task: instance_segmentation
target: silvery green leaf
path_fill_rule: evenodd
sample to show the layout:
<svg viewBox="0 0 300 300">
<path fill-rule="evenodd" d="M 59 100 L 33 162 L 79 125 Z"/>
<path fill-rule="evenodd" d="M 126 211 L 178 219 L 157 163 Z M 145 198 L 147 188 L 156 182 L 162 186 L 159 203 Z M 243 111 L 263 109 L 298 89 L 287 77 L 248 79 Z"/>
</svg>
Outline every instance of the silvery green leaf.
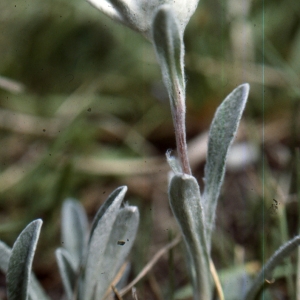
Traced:
<svg viewBox="0 0 300 300">
<path fill-rule="evenodd" d="M 226 98 L 217 110 L 211 125 L 209 135 L 207 160 L 205 168 L 204 180 L 205 186 L 203 196 L 203 201 L 205 221 L 207 228 L 208 247 L 210 248 L 211 234 L 213 227 L 217 202 L 224 177 L 226 160 L 229 148 L 234 138 L 248 97 L 249 89 L 249 84 L 243 84 L 238 87 L 230 94 Z"/>
<path fill-rule="evenodd" d="M 113 191 L 109 196 L 104 203 L 97 212 L 92 224 L 90 235 L 89 242 L 90 243 L 93 236 L 95 230 L 98 225 L 99 221 L 103 218 L 107 221 L 108 221 L 110 214 L 112 218 L 109 223 L 113 224 L 116 217 L 118 213 L 118 211 L 122 203 L 127 190 L 127 186 L 121 186 Z M 104 216 L 105 213 L 105 218 Z M 99 232 L 99 227 L 98 230 Z"/>
<path fill-rule="evenodd" d="M 0 241 L 0 269 L 5 275 L 6 273 L 8 268 L 8 264 L 11 252 L 11 248 L 7 246 L 4 242 Z"/>
<path fill-rule="evenodd" d="M 124 262 L 132 247 L 136 234 L 139 222 L 139 213 L 137 207 L 127 206 L 120 210 L 111 231 L 110 237 L 103 254 L 99 251 L 94 257 L 94 268 L 97 270 L 96 277 L 92 279 L 92 282 L 88 282 L 89 289 L 96 291 L 95 295 L 96 295 L 95 299 L 102 299 Z M 88 297 L 83 299 L 89 299 Z"/>
<path fill-rule="evenodd" d="M 80 262 L 86 250 L 88 231 L 88 223 L 86 214 L 83 207 L 78 201 L 72 199 L 68 199 L 63 203 L 62 212 L 62 220 L 61 218 L 62 226 L 62 242 L 63 246 L 67 251 L 73 261 L 75 268 L 78 268 Z"/>
<path fill-rule="evenodd" d="M 127 189 L 126 185 L 118 188 L 110 194 L 108 198 L 98 211 L 94 219 L 91 230 L 87 253 L 86 270 L 85 276 L 84 295 L 84 299 L 87 300 L 91 299 L 94 292 L 95 281 L 98 275 L 98 270 L 97 266 L 106 258 L 103 255 L 110 237 L 112 228 L 119 213 L 120 207 L 123 201 Z"/>
<path fill-rule="evenodd" d="M 186 174 L 174 175 L 170 183 L 169 190 L 169 195 L 170 205 L 182 232 L 188 252 L 189 256 L 190 271 L 192 275 L 194 294 L 194 299 L 211 299 L 212 292 L 209 263 L 209 257 L 208 253 L 204 220 L 203 211 L 201 204 L 200 192 L 198 184 L 195 178 Z"/>
<path fill-rule="evenodd" d="M 169 5 L 162 5 L 157 11 L 153 20 L 152 30 L 153 42 L 158 60 L 162 71 L 164 82 L 167 88 L 171 102 L 171 107 L 173 111 L 179 106 L 185 109 L 185 105 L 184 101 L 185 95 L 184 61 L 183 34 L 179 31 L 179 26 L 173 11 Z M 175 103 L 181 99 L 182 103 Z"/>
<path fill-rule="evenodd" d="M 60 273 L 64 287 L 67 297 L 68 300 L 72 300 L 73 298 L 74 290 L 76 283 L 76 267 L 74 264 L 74 262 L 68 252 L 68 251 L 62 248 L 60 248 L 55 251 L 57 261 L 59 268 Z"/>
<path fill-rule="evenodd" d="M 42 220 L 35 220 L 28 225 L 21 233 L 14 244 L 9 261 L 6 279 L 7 281 L 7 287 L 8 299 L 13 300 L 28 300 L 28 291 L 30 279 L 32 263 L 34 255 L 42 224 Z"/>
<path fill-rule="evenodd" d="M 247 300 L 254 300 L 262 287 L 265 281 L 265 279 L 267 279 L 271 280 L 272 273 L 277 266 L 281 263 L 283 259 L 290 255 L 292 251 L 294 251 L 300 244 L 300 234 L 287 242 L 278 249 L 267 262 L 262 269 L 254 281 L 252 285 L 248 291 L 244 299 Z"/>
<path fill-rule="evenodd" d="M 190 18 L 195 11 L 199 0 L 124 0 L 88 0 L 92 5 L 114 20 L 121 23 L 142 34 L 147 38 L 151 40 L 151 25 L 156 9 L 165 4 L 169 4 L 172 8 L 180 26 L 180 31 L 183 32 Z"/>
<path fill-rule="evenodd" d="M 33 273 L 32 272 L 31 276 L 29 288 L 29 299 L 32 300 L 47 300 L 49 299 L 47 295 L 45 293 L 43 289 L 35 277 Z M 8 268 L 8 264 L 11 253 L 11 248 L 1 241 L 0 242 L 0 269 L 5 275 L 6 273 Z"/>
</svg>

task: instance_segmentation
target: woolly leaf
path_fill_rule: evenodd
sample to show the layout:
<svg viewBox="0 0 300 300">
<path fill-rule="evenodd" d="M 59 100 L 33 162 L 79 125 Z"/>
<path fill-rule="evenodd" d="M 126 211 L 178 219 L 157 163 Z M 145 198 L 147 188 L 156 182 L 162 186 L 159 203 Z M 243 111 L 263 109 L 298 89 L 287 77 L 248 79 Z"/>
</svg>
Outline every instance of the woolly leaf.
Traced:
<svg viewBox="0 0 300 300">
<path fill-rule="evenodd" d="M 209 264 L 209 257 L 207 249 L 207 243 L 205 233 L 203 210 L 200 199 L 200 192 L 198 184 L 195 178 L 186 174 L 174 175 L 170 183 L 169 190 L 169 195 L 170 205 L 182 232 L 189 256 L 189 266 L 193 281 L 194 299 L 211 299 L 212 295 L 211 282 Z"/>
<path fill-rule="evenodd" d="M 157 57 L 162 71 L 164 82 L 167 88 L 171 102 L 171 107 L 173 111 L 178 104 L 176 101 L 182 101 L 179 107 L 185 107 L 184 99 L 185 97 L 184 62 L 184 56 L 183 35 L 179 28 L 179 26 L 173 11 L 169 5 L 162 5 L 157 11 L 154 17 L 152 27 L 153 42 Z"/>
<path fill-rule="evenodd" d="M 107 291 L 116 275 L 123 264 L 132 247 L 136 234 L 139 222 L 139 213 L 137 207 L 128 206 L 119 210 L 118 215 L 111 231 L 110 237 L 103 254 L 95 261 L 95 268 L 97 268 L 96 277 L 93 284 L 96 285 L 95 299 L 102 299 Z"/>
<path fill-rule="evenodd" d="M 72 300 L 73 298 L 74 290 L 76 282 L 76 268 L 72 259 L 69 253 L 65 249 L 61 248 L 60 248 L 55 251 L 57 261 L 59 268 L 60 273 L 64 287 L 67 297 L 68 300 Z"/>
<path fill-rule="evenodd" d="M 74 264 L 75 268 L 78 268 L 80 262 L 86 250 L 88 231 L 88 223 L 86 214 L 83 207 L 78 201 L 72 199 L 68 199 L 63 203 L 62 212 L 62 242 L 63 246 L 67 251 L 69 253 L 70 257 Z"/>
<path fill-rule="evenodd" d="M 37 220 L 30 223 L 21 233 L 14 244 L 10 257 L 8 265 L 6 280 L 7 280 L 7 287 L 8 299 L 13 300 L 27 300 L 32 264 L 33 259 L 42 224 L 42 220 Z"/>
<path fill-rule="evenodd" d="M 32 300 L 49 300 L 48 296 L 45 293 L 45 292 L 35 277 L 33 273 L 32 272 L 29 288 L 29 299 Z M 11 248 L 1 241 L 0 242 L 0 269 L 5 275 L 6 273 L 8 268 L 8 264 L 11 253 Z"/>
<path fill-rule="evenodd" d="M 234 138 L 248 97 L 249 89 L 249 84 L 243 84 L 238 87 L 230 94 L 226 98 L 216 111 L 215 115 L 210 128 L 208 147 L 208 151 L 204 177 L 205 185 L 203 196 L 204 213 L 206 220 L 208 244 L 209 250 L 210 248 L 211 234 L 213 227 L 217 202 L 224 177 L 226 160 L 229 148 Z"/>
<path fill-rule="evenodd" d="M 121 205 L 127 190 L 127 186 L 121 186 L 113 191 L 109 196 L 104 203 L 97 212 L 95 217 L 94 217 L 91 229 L 89 241 L 90 242 L 93 235 L 94 231 L 98 225 L 98 223 L 104 215 L 106 212 L 106 219 L 110 214 L 115 217 L 116 217 L 116 213 L 117 213 Z"/>
<path fill-rule="evenodd" d="M 111 232 L 116 219 L 119 213 L 120 207 L 124 198 L 127 189 L 126 185 L 118 188 L 110 194 L 108 198 L 98 211 L 94 219 L 92 226 L 87 253 L 86 270 L 85 276 L 84 295 L 84 300 L 91 300 L 94 292 L 95 281 L 98 275 L 98 266 L 105 257 L 103 255 L 110 237 Z"/>
</svg>

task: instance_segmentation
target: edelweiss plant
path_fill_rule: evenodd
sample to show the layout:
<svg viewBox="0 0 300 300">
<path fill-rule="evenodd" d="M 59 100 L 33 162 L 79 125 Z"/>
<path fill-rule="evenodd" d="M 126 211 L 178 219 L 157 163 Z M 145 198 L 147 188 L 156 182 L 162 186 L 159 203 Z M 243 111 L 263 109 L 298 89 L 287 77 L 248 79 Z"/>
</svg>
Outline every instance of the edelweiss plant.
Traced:
<svg viewBox="0 0 300 300">
<path fill-rule="evenodd" d="M 162 73 L 164 82 L 168 92 L 175 133 L 177 148 L 177 158 L 171 156 L 168 151 L 167 159 L 172 170 L 169 186 L 169 195 L 170 205 L 180 227 L 185 242 L 189 260 L 189 267 L 192 280 L 195 300 L 202 300 L 212 299 L 213 280 L 218 288 L 219 298 L 224 298 L 210 255 L 211 247 L 211 238 L 214 225 L 216 207 L 224 177 L 227 154 L 235 136 L 249 93 L 249 84 L 244 84 L 236 88 L 223 102 L 217 110 L 211 125 L 209 136 L 207 157 L 204 180 L 205 185 L 202 196 L 197 180 L 193 177 L 189 163 L 187 150 L 185 126 L 185 86 L 184 63 L 184 49 L 183 36 L 186 25 L 197 7 L 198 1 L 178 1 L 158 0 L 154 1 L 134 0 L 87 0 L 93 5 L 110 17 L 141 33 L 152 42 Z M 297 236 L 279 249 L 264 267 L 251 287 L 241 295 L 241 299 L 254 299 L 264 283 L 264 276 L 270 275 L 276 265 L 300 243 L 300 236 Z"/>
<path fill-rule="evenodd" d="M 217 110 L 210 128 L 207 157 L 204 180 L 205 186 L 202 195 L 196 179 L 192 175 L 187 152 L 185 126 L 185 88 L 183 35 L 185 27 L 196 8 L 198 1 L 170 0 L 87 0 L 110 17 L 141 33 L 153 44 L 169 96 L 177 146 L 177 159 L 167 152 L 167 159 L 172 171 L 169 184 L 169 199 L 171 208 L 181 230 L 188 254 L 188 265 L 192 281 L 195 300 L 213 300 L 213 284 L 215 283 L 219 298 L 225 299 L 211 258 L 211 238 L 214 225 L 217 202 L 224 177 L 227 154 L 235 136 L 249 94 L 249 84 L 242 84 L 229 94 Z M 72 300 L 102 300 L 110 290 L 113 280 L 129 252 L 134 241 L 139 221 L 138 208 L 122 204 L 127 187 L 120 187 L 111 194 L 97 213 L 89 233 L 85 212 L 79 203 L 70 199 L 64 203 L 62 213 L 62 240 L 65 246 L 55 251 L 67 299 Z M 49 299 L 31 272 L 32 263 L 42 223 L 39 219 L 29 224 L 18 237 L 12 249 L 0 241 L 0 268 L 6 275 L 8 300 L 45 300 Z M 276 266 L 300 244 L 300 235 L 280 247 L 265 265 L 252 284 L 239 295 L 240 299 L 254 300 L 263 287 L 265 279 L 269 277 Z"/>
</svg>

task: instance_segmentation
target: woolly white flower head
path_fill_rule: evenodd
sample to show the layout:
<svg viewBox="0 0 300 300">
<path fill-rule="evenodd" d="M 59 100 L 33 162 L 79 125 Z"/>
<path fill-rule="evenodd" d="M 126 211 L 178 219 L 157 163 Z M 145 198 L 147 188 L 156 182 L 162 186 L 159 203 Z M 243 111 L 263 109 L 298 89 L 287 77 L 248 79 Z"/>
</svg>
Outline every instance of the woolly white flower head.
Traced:
<svg viewBox="0 0 300 300">
<path fill-rule="evenodd" d="M 183 32 L 190 18 L 195 11 L 198 4 L 199 0 L 86 0 L 91 4 L 111 18 L 141 33 L 150 40 L 152 40 L 151 35 L 151 27 L 153 18 L 156 11 L 160 6 L 166 4 L 170 5 L 176 17 L 181 31 Z"/>
</svg>

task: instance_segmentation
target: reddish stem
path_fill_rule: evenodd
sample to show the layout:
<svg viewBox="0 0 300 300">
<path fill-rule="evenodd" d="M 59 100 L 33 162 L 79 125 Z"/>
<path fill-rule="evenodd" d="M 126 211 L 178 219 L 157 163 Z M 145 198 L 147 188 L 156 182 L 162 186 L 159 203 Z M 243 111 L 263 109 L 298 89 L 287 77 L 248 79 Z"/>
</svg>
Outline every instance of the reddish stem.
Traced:
<svg viewBox="0 0 300 300">
<path fill-rule="evenodd" d="M 173 106 L 172 110 L 173 120 L 175 132 L 176 141 L 178 157 L 182 168 L 183 173 L 190 175 L 192 175 L 188 157 L 186 138 L 185 119 L 185 109 L 183 106 L 184 101 L 180 98 L 182 97 L 180 92 L 178 91 L 176 96 L 178 96 L 177 102 L 176 100 L 177 105 Z"/>
</svg>

